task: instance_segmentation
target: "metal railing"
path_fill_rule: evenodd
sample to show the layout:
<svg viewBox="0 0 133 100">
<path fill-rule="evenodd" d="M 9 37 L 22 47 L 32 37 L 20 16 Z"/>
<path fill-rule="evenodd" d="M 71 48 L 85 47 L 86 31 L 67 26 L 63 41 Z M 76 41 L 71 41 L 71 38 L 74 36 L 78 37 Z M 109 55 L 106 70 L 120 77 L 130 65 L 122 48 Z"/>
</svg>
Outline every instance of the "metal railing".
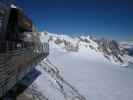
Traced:
<svg viewBox="0 0 133 100">
<path fill-rule="evenodd" d="M 19 50 L 25 48 L 23 43 L 12 42 L 6 41 L 1 41 L 0 44 L 0 52 L 7 52 L 15 50 Z"/>
<path fill-rule="evenodd" d="M 16 51 L 28 49 L 26 50 L 33 50 L 34 52 L 43 53 L 49 53 L 49 44 L 47 43 L 43 43 L 35 44 L 27 42 L 18 42 L 4 41 L 0 41 L 0 53 L 6 53 Z"/>
<path fill-rule="evenodd" d="M 45 53 L 49 53 L 49 44 L 47 43 L 41 43 L 37 45 L 37 51 L 41 53 L 41 52 Z"/>
</svg>

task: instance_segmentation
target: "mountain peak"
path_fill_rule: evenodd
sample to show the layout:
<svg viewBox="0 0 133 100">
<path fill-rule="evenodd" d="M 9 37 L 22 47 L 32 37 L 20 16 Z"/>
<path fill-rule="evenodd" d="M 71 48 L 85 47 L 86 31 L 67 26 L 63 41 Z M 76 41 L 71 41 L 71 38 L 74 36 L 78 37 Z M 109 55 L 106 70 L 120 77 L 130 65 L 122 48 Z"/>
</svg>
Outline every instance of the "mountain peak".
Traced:
<svg viewBox="0 0 133 100">
<path fill-rule="evenodd" d="M 109 40 L 104 38 L 100 39 L 96 39 L 96 38 L 91 36 L 87 36 L 71 37 L 72 36 L 62 34 L 62 35 L 57 34 L 48 32 L 49 31 L 45 31 L 40 34 L 43 34 L 41 39 L 44 40 L 45 37 L 47 37 L 47 42 L 48 40 L 51 46 L 53 45 L 57 45 L 55 46 L 57 47 L 68 52 L 79 52 L 84 49 L 86 49 L 88 53 L 89 52 L 94 52 L 99 54 L 99 53 L 109 61 L 113 62 L 113 63 L 122 65 L 127 66 L 129 61 L 128 62 L 129 58 L 127 61 L 126 57 L 129 56 L 125 50 L 125 48 L 123 51 L 123 47 L 121 47 L 119 43 L 117 41 L 113 40 Z"/>
</svg>

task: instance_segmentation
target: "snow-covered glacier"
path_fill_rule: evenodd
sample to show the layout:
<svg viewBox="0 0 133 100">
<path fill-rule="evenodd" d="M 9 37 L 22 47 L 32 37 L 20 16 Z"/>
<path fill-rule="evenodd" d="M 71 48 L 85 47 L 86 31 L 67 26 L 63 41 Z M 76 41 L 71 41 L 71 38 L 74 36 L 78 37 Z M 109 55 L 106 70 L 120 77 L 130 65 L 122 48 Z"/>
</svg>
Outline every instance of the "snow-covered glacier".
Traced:
<svg viewBox="0 0 133 100">
<path fill-rule="evenodd" d="M 130 69 L 122 67 L 119 65 L 114 64 L 107 61 L 103 56 L 98 53 L 93 51 L 89 52 L 88 51 L 88 50 L 82 47 L 78 53 L 68 52 L 59 51 L 58 49 L 54 48 L 51 51 L 50 59 L 54 64 L 58 66 L 62 66 L 64 68 L 61 68 L 63 77 L 72 84 L 85 96 L 87 100 L 131 100 L 133 99 L 133 76 L 132 78 L 133 73 L 133 69 Z M 52 55 L 56 55 L 54 56 L 58 58 L 53 58 Z"/>
<path fill-rule="evenodd" d="M 118 49 L 114 48 L 115 43 L 111 41 L 106 41 L 106 44 L 111 44 L 111 48 L 106 46 L 108 45 L 103 45 L 106 47 L 103 49 L 99 49 L 99 45 L 97 40 L 91 37 L 84 37 L 84 36 L 73 38 L 66 35 L 57 35 L 50 33 L 45 34 L 49 40 L 50 48 L 50 53 L 49 57 L 39 64 L 36 68 L 41 74 L 34 81 L 24 93 L 27 96 L 35 100 L 133 100 L 133 67 L 132 60 L 133 62 L 133 57 L 129 55 L 124 51 L 125 55 L 121 56 L 121 51 L 112 51 L 112 48 L 116 50 Z M 123 62 L 120 62 L 117 58 L 117 56 L 122 58 Z M 108 50 L 109 54 L 104 51 L 105 49 Z M 41 37 L 42 41 L 45 38 Z M 129 60 L 130 64 L 128 62 Z"/>
</svg>

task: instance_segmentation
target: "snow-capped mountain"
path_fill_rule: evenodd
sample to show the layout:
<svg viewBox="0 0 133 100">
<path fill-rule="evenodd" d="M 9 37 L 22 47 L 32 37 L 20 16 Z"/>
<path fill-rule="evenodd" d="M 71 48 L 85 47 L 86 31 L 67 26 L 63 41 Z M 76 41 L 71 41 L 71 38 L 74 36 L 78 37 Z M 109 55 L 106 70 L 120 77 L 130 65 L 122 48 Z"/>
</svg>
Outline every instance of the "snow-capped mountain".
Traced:
<svg viewBox="0 0 133 100">
<path fill-rule="evenodd" d="M 130 43 L 130 48 L 128 43 L 128 45 L 126 44 L 123 46 L 119 43 L 114 40 L 101 39 L 97 39 L 90 36 L 71 37 L 66 35 L 59 35 L 47 32 L 45 32 L 41 34 L 48 34 L 45 36 L 49 37 L 48 39 L 50 43 L 51 45 L 51 43 L 56 45 L 58 47 L 63 49 L 61 50 L 65 50 L 71 52 L 77 52 L 82 48 L 84 48 L 88 50 L 88 52 L 91 52 L 92 51 L 101 53 L 106 59 L 113 63 L 122 65 L 123 66 L 128 66 L 128 63 L 132 62 L 131 59 L 126 59 L 128 58 L 126 57 L 131 58 L 132 51 L 130 50 L 133 50 L 131 47 L 132 43 Z M 129 47 L 128 49 L 124 47 L 126 46 L 125 45 Z"/>
</svg>

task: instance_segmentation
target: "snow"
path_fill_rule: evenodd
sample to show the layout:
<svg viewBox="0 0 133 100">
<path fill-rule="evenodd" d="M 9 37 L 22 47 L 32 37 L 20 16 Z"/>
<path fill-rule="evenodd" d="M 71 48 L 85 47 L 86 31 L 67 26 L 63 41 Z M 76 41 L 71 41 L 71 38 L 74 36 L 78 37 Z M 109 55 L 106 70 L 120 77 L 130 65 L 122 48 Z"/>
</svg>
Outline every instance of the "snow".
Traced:
<svg viewBox="0 0 133 100">
<path fill-rule="evenodd" d="M 53 88 L 52 84 L 51 79 L 44 71 L 39 65 L 37 68 L 41 73 L 41 74 L 35 82 L 35 84 L 36 84 L 39 91 L 50 100 L 64 100 L 64 98 L 62 94 L 57 90 L 54 88 Z"/>
<path fill-rule="evenodd" d="M 42 32 L 38 35 L 40 35 L 40 39 L 41 43 L 47 43 L 49 38 L 49 36 L 50 35 L 46 34 L 46 32 Z"/>
<path fill-rule="evenodd" d="M 85 96 L 87 100 L 128 100 L 132 100 L 133 98 L 133 79 L 132 74 L 133 76 L 133 70 L 127 68 L 123 68 L 119 65 L 115 65 L 111 63 L 110 63 L 99 54 L 95 53 L 92 53 L 94 51 L 88 52 L 83 48 L 77 53 L 70 52 L 72 53 L 65 52 L 61 52 L 56 49 L 51 48 L 51 50 L 49 58 L 54 64 L 58 66 L 58 65 L 63 66 L 63 70 L 62 75 L 64 78 L 65 79 L 76 87 L 79 91 L 81 93 Z"/>
<path fill-rule="evenodd" d="M 96 49 L 98 47 L 97 43 L 92 40 L 90 36 L 84 37 L 86 36 L 80 36 L 80 38 L 84 40 L 87 39 L 90 43 L 90 45 L 94 46 Z"/>
</svg>

